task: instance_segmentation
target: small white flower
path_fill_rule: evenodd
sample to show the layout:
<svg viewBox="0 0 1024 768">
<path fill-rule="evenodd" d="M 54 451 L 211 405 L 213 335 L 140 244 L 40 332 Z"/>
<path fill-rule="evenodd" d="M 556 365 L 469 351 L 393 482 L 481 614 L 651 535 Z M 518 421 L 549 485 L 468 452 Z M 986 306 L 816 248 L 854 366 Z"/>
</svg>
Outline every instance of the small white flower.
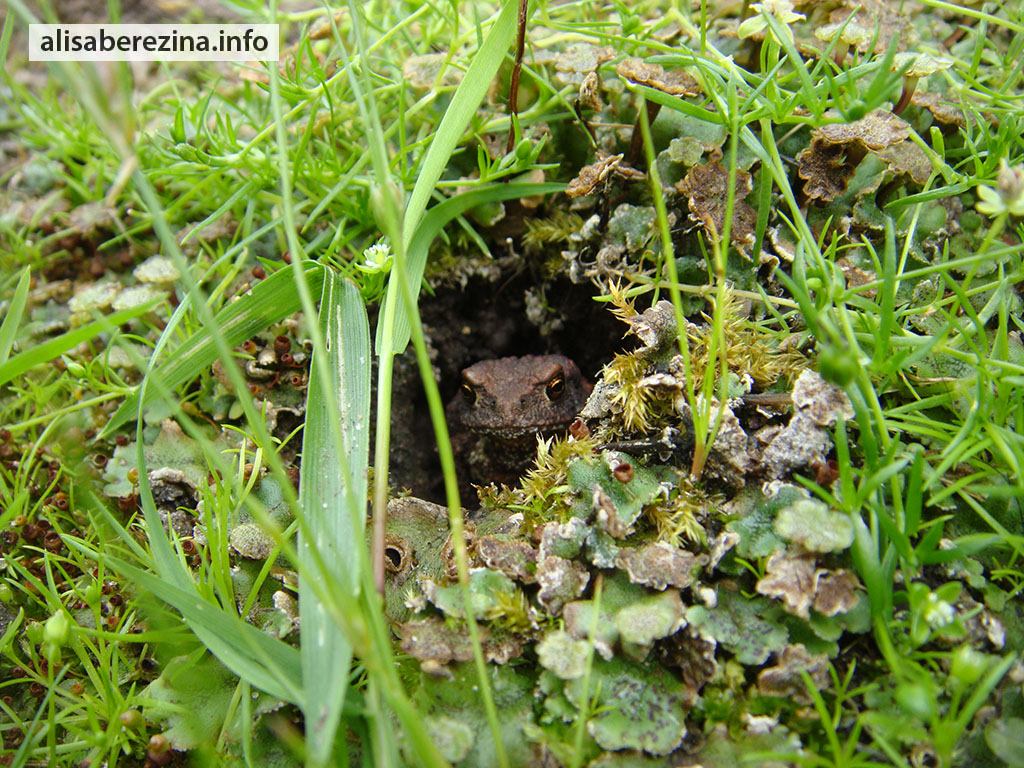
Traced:
<svg viewBox="0 0 1024 768">
<path fill-rule="evenodd" d="M 976 204 L 977 211 L 990 216 L 996 216 L 1003 213 L 1018 216 L 1024 216 L 1024 164 L 1019 164 L 1011 167 L 1002 158 L 999 173 L 996 180 L 996 187 L 978 186 L 977 191 L 978 195 L 982 200 Z"/>
<path fill-rule="evenodd" d="M 953 606 L 947 602 L 941 599 L 933 592 L 928 595 L 927 602 L 922 613 L 924 619 L 931 627 L 936 628 L 946 627 L 954 621 L 955 617 L 955 610 Z"/>
<path fill-rule="evenodd" d="M 775 16 L 784 23 L 791 23 L 796 20 L 805 18 L 804 14 L 794 12 L 794 3 L 789 0 L 765 0 L 764 2 L 752 5 L 758 11 L 764 10 L 765 12 Z"/>
<path fill-rule="evenodd" d="M 365 249 L 362 254 L 364 263 L 362 265 L 358 265 L 361 270 L 368 273 L 383 273 L 390 270 L 392 260 L 392 256 L 389 245 L 384 238 L 375 244 Z"/>
<path fill-rule="evenodd" d="M 753 3 L 750 7 L 752 15 L 741 23 L 737 31 L 740 38 L 744 38 L 764 31 L 768 26 L 765 16 L 772 15 L 780 22 L 787 25 L 805 18 L 804 14 L 793 12 L 794 4 L 789 0 L 765 0 L 760 3 Z"/>
</svg>

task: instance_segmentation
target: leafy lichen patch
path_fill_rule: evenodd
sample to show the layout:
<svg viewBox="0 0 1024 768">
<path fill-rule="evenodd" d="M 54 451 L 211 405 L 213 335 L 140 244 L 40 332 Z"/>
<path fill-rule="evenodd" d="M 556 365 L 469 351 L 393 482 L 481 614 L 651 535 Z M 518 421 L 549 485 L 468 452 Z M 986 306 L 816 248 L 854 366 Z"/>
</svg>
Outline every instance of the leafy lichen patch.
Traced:
<svg viewBox="0 0 1024 768">
<path fill-rule="evenodd" d="M 728 204 L 730 175 L 728 170 L 719 159 L 703 165 L 695 165 L 677 186 L 678 191 L 688 199 L 691 217 L 702 225 L 712 241 L 720 241 L 725 231 L 726 215 Z M 754 242 L 757 213 L 744 199 L 753 189 L 751 175 L 744 170 L 736 170 L 733 182 L 733 203 L 729 229 L 730 243 L 747 256 Z"/>
<path fill-rule="evenodd" d="M 759 673 L 757 681 L 758 689 L 762 695 L 783 698 L 790 698 L 803 703 L 810 703 L 811 699 L 802 673 L 809 675 L 812 683 L 819 690 L 827 687 L 829 678 L 827 657 L 823 654 L 812 654 L 800 643 L 787 645 L 778 655 L 775 666 L 766 668 Z"/>
<path fill-rule="evenodd" d="M 694 570 L 706 562 L 706 556 L 696 555 L 660 541 L 640 547 L 620 549 L 614 564 L 625 571 L 632 583 L 645 585 L 657 590 L 663 590 L 668 586 L 679 588 L 689 587 L 693 582 Z"/>
</svg>

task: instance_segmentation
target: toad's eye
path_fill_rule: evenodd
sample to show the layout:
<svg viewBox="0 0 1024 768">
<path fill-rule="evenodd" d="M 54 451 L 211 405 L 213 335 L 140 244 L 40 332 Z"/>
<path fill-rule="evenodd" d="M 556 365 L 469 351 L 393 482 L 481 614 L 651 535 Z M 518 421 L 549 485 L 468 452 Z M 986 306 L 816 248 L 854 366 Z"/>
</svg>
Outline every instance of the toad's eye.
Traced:
<svg viewBox="0 0 1024 768">
<path fill-rule="evenodd" d="M 461 386 L 462 393 L 467 405 L 473 406 L 477 399 L 477 394 L 475 389 L 468 383 L 463 383 Z"/>
<path fill-rule="evenodd" d="M 549 401 L 555 401 L 562 397 L 565 391 L 565 380 L 563 375 L 558 374 L 549 381 L 546 386 L 545 393 Z"/>
</svg>

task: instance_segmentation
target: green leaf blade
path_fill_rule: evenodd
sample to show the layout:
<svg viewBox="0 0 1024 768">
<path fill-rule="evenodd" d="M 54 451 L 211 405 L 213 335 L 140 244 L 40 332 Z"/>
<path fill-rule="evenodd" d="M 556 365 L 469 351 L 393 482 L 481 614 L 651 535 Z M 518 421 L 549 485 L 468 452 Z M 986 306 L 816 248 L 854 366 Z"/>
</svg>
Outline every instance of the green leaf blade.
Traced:
<svg viewBox="0 0 1024 768">
<path fill-rule="evenodd" d="M 311 370 L 303 442 L 303 459 L 300 472 L 300 501 L 308 535 L 299 535 L 298 554 L 312 571 L 314 548 L 335 581 L 354 596 L 358 588 L 365 527 L 370 416 L 370 354 L 368 320 L 361 296 L 356 285 L 331 273 L 325 274 L 320 309 L 320 328 L 328 344 L 326 358 L 313 358 L 312 366 L 327 366 L 333 391 L 323 392 L 318 370 Z M 316 726 L 306 730 L 311 765 L 325 765 L 329 761 L 345 699 L 352 646 L 306 579 L 300 581 L 300 613 L 303 632 L 301 655 L 306 721 Z M 329 421 L 327 398 L 334 398 L 341 415 L 341 445 L 336 444 L 337 429 Z"/>
</svg>

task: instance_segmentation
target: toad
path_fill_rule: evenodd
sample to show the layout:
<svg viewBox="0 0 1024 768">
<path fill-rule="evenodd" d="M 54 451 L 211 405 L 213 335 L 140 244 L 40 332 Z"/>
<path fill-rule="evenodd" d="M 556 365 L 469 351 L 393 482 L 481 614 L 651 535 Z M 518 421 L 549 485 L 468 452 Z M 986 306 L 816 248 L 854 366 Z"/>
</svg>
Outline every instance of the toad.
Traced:
<svg viewBox="0 0 1024 768">
<path fill-rule="evenodd" d="M 506 358 L 482 361 L 462 370 L 462 386 L 446 410 L 455 449 L 463 467 L 468 468 L 469 479 L 476 483 L 514 483 L 526 470 L 536 455 L 536 436 L 548 437 L 565 431 L 582 408 L 592 388 L 573 361 L 563 355 L 545 355 Z"/>
</svg>

